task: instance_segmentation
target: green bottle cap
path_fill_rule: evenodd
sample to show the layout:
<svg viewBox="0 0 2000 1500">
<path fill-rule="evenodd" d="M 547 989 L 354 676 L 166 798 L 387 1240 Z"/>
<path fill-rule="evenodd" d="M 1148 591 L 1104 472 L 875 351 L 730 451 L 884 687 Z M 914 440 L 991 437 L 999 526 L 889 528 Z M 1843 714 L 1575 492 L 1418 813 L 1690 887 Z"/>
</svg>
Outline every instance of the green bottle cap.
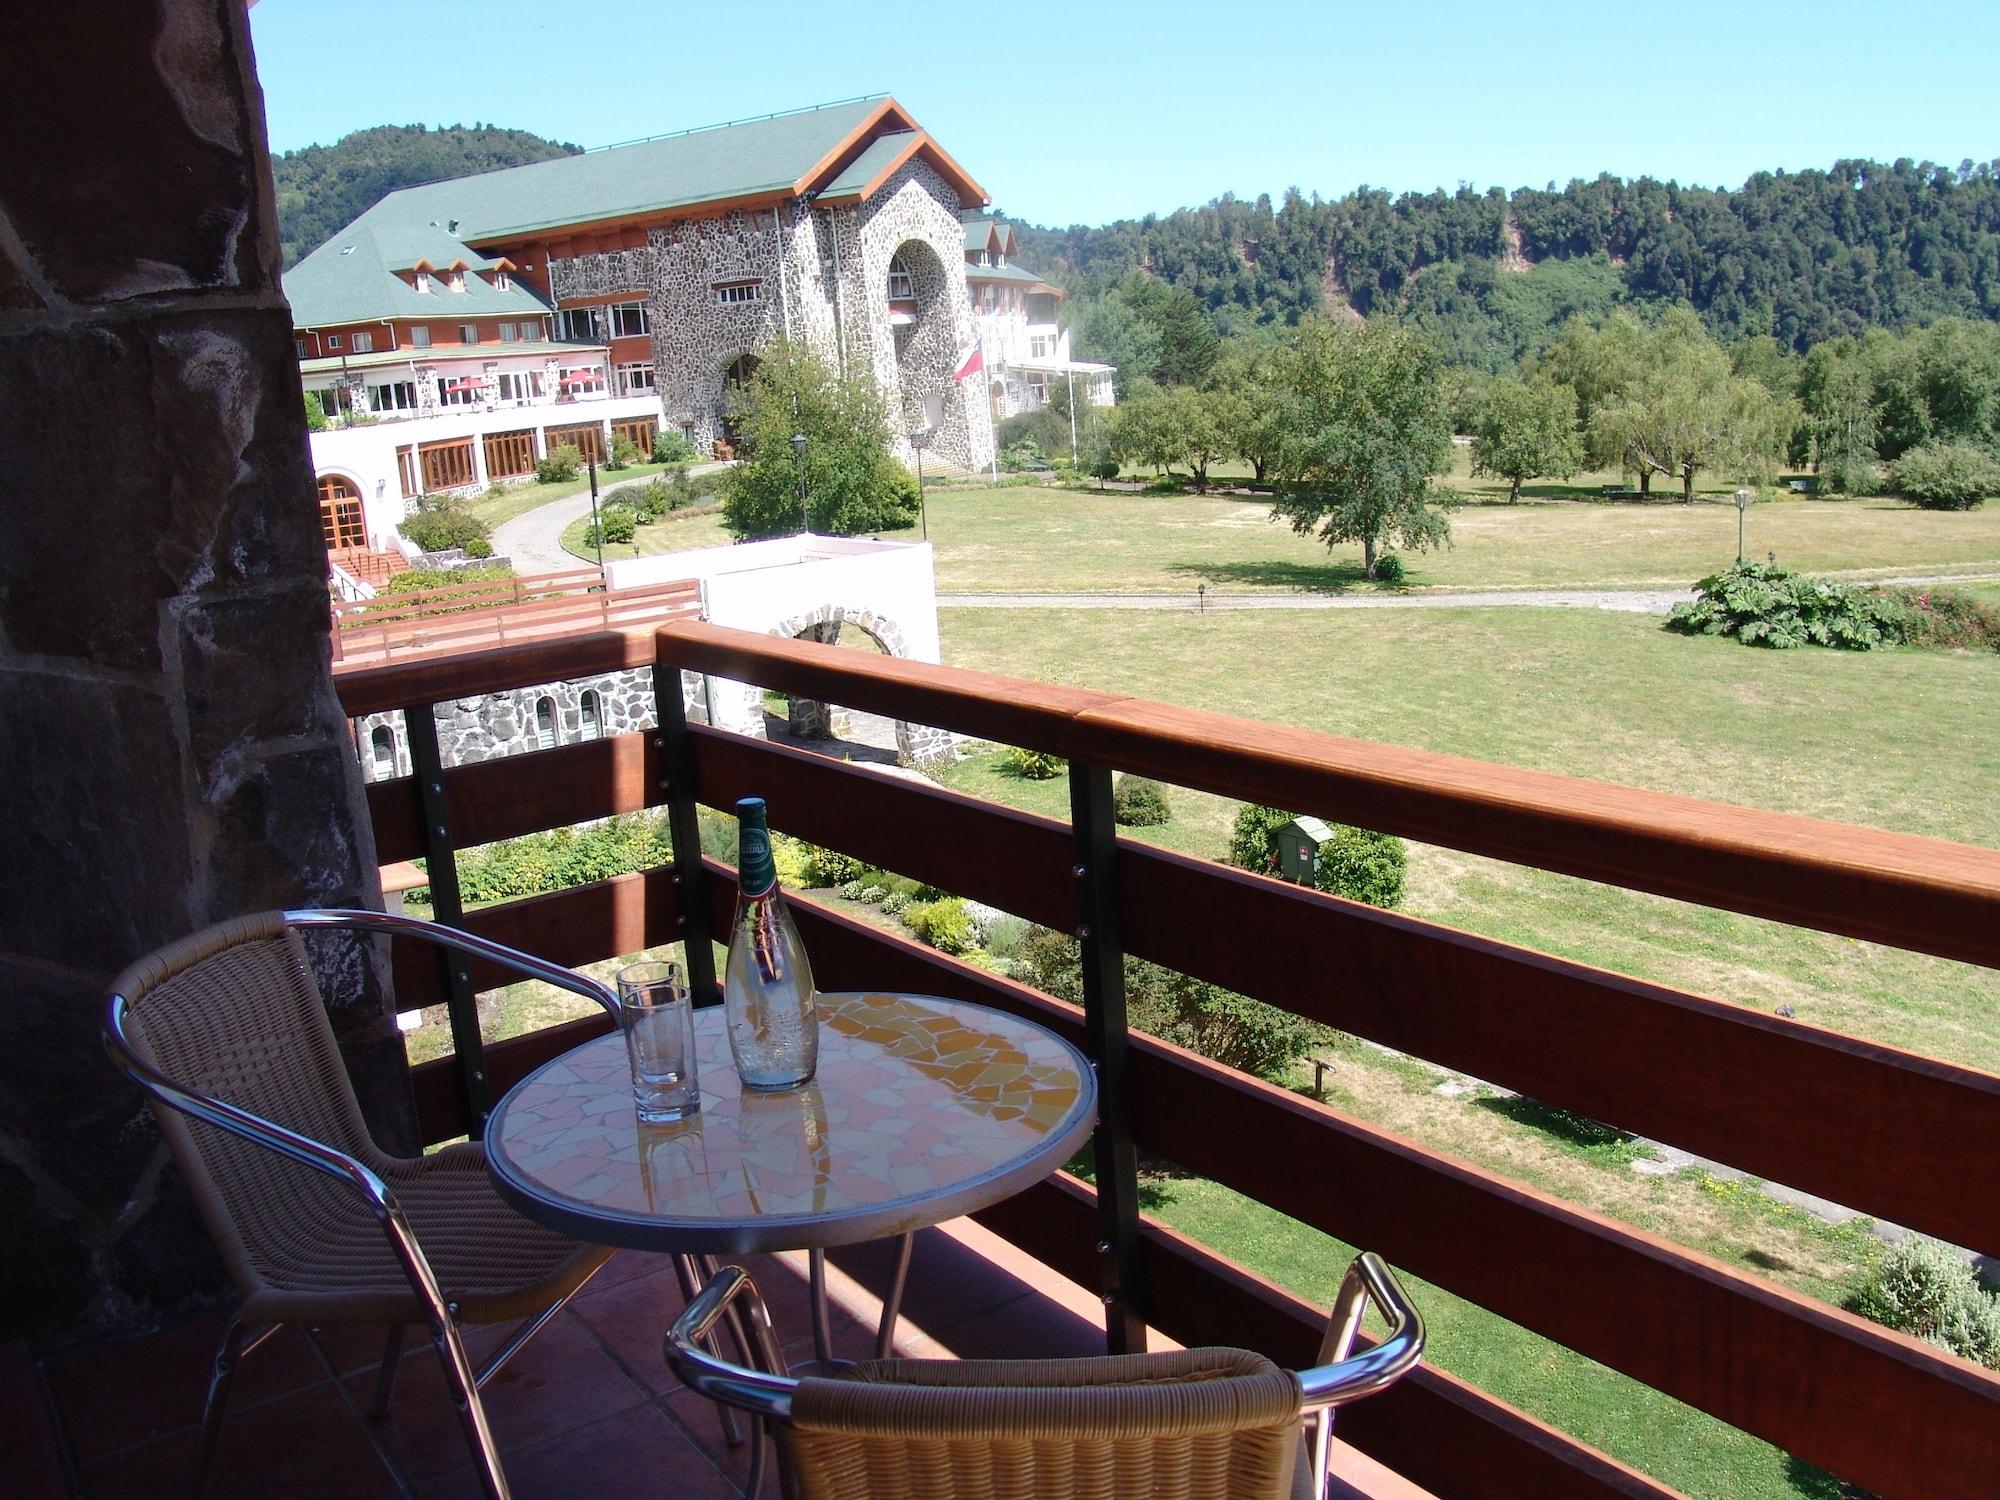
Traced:
<svg viewBox="0 0 2000 1500">
<path fill-rule="evenodd" d="M 738 800 L 736 811 L 739 822 L 739 885 L 744 894 L 754 896 L 763 894 L 776 884 L 776 875 L 769 831 L 766 804 L 763 798 L 751 797 Z"/>
</svg>

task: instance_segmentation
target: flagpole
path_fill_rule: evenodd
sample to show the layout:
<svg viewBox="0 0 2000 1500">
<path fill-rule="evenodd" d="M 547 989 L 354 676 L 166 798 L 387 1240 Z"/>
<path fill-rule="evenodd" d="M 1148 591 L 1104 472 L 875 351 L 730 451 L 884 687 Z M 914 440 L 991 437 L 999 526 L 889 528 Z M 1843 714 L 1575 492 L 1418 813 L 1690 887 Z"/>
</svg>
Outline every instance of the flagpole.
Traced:
<svg viewBox="0 0 2000 1500">
<path fill-rule="evenodd" d="M 984 339 L 982 330 L 978 340 L 983 393 L 989 418 L 989 430 L 992 424 L 990 390 L 990 377 L 984 357 Z M 991 452 L 991 475 L 993 480 L 997 485 L 999 479 L 997 463 L 997 433 L 996 431 Z"/>
</svg>

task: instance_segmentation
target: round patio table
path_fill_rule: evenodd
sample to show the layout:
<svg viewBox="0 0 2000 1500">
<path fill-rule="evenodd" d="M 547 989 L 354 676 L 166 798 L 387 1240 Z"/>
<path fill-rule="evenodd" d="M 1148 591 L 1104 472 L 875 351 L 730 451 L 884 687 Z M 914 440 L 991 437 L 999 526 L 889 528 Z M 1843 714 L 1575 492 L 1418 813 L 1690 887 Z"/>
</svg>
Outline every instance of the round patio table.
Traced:
<svg viewBox="0 0 2000 1500">
<path fill-rule="evenodd" d="M 976 1004 L 913 994 L 856 991 L 819 995 L 819 1060 L 812 1082 L 777 1094 L 743 1091 L 729 1054 L 721 1006 L 694 1013 L 701 1110 L 686 1121 L 655 1126 L 637 1121 L 624 1043 L 616 1033 L 586 1043 L 539 1068 L 509 1091 L 489 1118 L 483 1146 L 499 1195 L 529 1218 L 587 1241 L 673 1254 L 686 1290 L 714 1271 L 713 1255 L 806 1248 L 810 1256 L 815 1345 L 821 1360 L 831 1359 L 823 1254 L 828 1247 L 903 1236 L 878 1335 L 878 1352 L 889 1353 L 915 1230 L 997 1203 L 1047 1176 L 1084 1144 L 1096 1120 L 1095 1073 L 1077 1048 L 1034 1023 Z"/>
</svg>

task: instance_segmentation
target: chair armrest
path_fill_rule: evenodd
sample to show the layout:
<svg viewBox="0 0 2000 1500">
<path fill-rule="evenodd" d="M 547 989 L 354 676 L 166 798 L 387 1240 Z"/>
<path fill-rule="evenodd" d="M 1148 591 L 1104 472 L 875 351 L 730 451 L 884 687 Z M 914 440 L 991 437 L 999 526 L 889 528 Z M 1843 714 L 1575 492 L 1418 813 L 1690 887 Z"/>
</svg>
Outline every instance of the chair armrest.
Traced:
<svg viewBox="0 0 2000 1500">
<path fill-rule="evenodd" d="M 749 1275 L 739 1266 L 723 1267 L 688 1304 L 665 1335 L 663 1353 L 674 1374 L 692 1389 L 713 1400 L 775 1421 L 789 1421 L 798 1381 L 783 1375 L 768 1310 Z M 756 1369 L 726 1361 L 700 1347 L 737 1298 L 744 1299 L 753 1340 L 769 1370 Z"/>
<path fill-rule="evenodd" d="M 284 912 L 284 921 L 289 928 L 357 930 L 415 938 L 493 962 L 524 976 L 540 980 L 598 1003 L 615 1020 L 619 1011 L 618 999 L 610 987 L 585 975 L 458 928 L 431 921 L 365 909 L 297 909 Z"/>
<path fill-rule="evenodd" d="M 1387 1387 L 1418 1363 L 1426 1337 L 1423 1320 L 1385 1264 L 1373 1252 L 1363 1252 L 1348 1266 L 1320 1353 L 1321 1364 L 1297 1373 L 1307 1412 L 1344 1405 Z M 1367 1302 L 1372 1301 L 1390 1325 L 1388 1336 L 1358 1354 L 1351 1353 Z"/>
</svg>

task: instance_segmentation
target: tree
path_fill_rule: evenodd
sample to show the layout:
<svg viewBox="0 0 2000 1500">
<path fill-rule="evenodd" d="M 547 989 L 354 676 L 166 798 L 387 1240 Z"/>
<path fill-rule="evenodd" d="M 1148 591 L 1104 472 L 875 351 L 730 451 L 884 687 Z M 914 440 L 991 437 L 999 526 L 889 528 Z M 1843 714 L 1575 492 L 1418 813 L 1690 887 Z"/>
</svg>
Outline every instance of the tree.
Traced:
<svg viewBox="0 0 2000 1500">
<path fill-rule="evenodd" d="M 1646 332 L 1629 313 L 1619 312 L 1594 325 L 1578 315 L 1568 320 L 1556 340 L 1533 365 L 1533 373 L 1574 390 L 1585 459 L 1595 468 L 1617 467 L 1625 463 L 1622 451 L 1597 420 L 1599 410 L 1622 399 L 1638 375 L 1645 358 Z M 1649 487 L 1650 472 L 1641 473 L 1641 490 Z"/>
<path fill-rule="evenodd" d="M 1274 384 L 1271 348 L 1262 347 L 1248 338 L 1236 338 L 1226 343 L 1206 387 L 1216 398 L 1212 409 L 1230 452 L 1253 468 L 1253 482 L 1262 485 L 1282 438 L 1280 395 Z"/>
<path fill-rule="evenodd" d="M 810 346 L 779 338 L 767 349 L 743 400 L 740 424 L 750 456 L 731 472 L 723 488 L 722 510 L 725 526 L 740 539 L 790 534 L 802 526 L 799 466 L 792 440 L 795 433 L 805 435 L 804 480 L 810 529 L 818 534 L 845 535 L 910 527 L 917 523 L 921 504 L 914 478 L 890 455 L 888 426 L 882 402 L 871 380 L 839 377 Z"/>
<path fill-rule="evenodd" d="M 1821 491 L 1849 494 L 1872 492 L 1876 486 L 1876 415 L 1871 402 L 1871 378 L 1860 344 L 1844 336 L 1813 347 L 1801 364 L 1797 389 L 1810 453 Z"/>
<path fill-rule="evenodd" d="M 1302 321 L 1293 342 L 1278 355 L 1274 373 L 1282 404 L 1282 440 L 1272 470 L 1279 487 L 1273 511 L 1301 535 L 1318 535 L 1330 548 L 1340 542 L 1361 542 L 1365 576 L 1375 577 L 1378 552 L 1387 540 L 1416 550 L 1449 544 L 1448 510 L 1457 500 L 1433 487 L 1432 480 L 1449 469 L 1451 444 L 1440 365 L 1430 345 L 1411 331 L 1381 320 L 1350 329 L 1318 316 Z"/>
<path fill-rule="evenodd" d="M 1181 385 L 1165 392 L 1165 434 L 1171 459 L 1186 466 L 1194 480 L 1197 493 L 1206 493 L 1210 465 L 1228 456 L 1230 447 L 1224 427 L 1216 412 L 1217 398 L 1210 393 Z"/>
<path fill-rule="evenodd" d="M 1201 302 L 1187 289 L 1157 289 L 1142 308 L 1157 331 L 1158 351 L 1154 373 L 1159 382 L 1170 385 L 1196 385 L 1207 376 L 1219 356 L 1220 341 L 1214 324 Z"/>
<path fill-rule="evenodd" d="M 1313 887 L 1322 891 L 1384 908 L 1397 907 L 1402 900 L 1407 851 L 1401 838 L 1339 823 L 1330 825 L 1330 837 L 1319 845 L 1315 860 Z M 1298 814 L 1249 803 L 1240 810 L 1232 830 L 1229 861 L 1239 867 L 1276 876 L 1280 866 L 1278 833 L 1297 818 Z"/>
<path fill-rule="evenodd" d="M 1774 459 L 1791 425 L 1790 405 L 1777 399 L 1759 382 L 1734 375 L 1721 349 L 1709 338 L 1690 309 L 1670 309 L 1650 335 L 1639 371 L 1622 397 L 1598 410 L 1594 424 L 1603 448 L 1616 448 L 1626 463 L 1642 475 L 1657 473 L 1680 478 L 1684 502 L 1691 503 L 1695 475 L 1714 468 L 1747 472 L 1764 468 Z"/>
<path fill-rule="evenodd" d="M 1511 378 L 1492 381 L 1482 395 L 1473 429 L 1473 474 L 1503 477 L 1509 481 L 1509 504 L 1517 502 L 1523 480 L 1544 476 L 1569 478 L 1581 463 L 1582 455 L 1576 422 L 1577 397 L 1572 388 L 1544 381 L 1526 382 Z"/>
</svg>

